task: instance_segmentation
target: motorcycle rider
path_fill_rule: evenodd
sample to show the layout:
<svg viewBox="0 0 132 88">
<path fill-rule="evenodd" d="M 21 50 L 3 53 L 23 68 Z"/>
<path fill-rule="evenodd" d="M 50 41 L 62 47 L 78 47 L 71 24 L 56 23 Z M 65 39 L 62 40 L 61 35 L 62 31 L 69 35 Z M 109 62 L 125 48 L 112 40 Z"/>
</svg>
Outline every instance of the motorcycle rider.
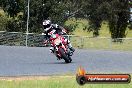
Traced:
<svg viewBox="0 0 132 88">
<path fill-rule="evenodd" d="M 46 40 L 49 41 L 51 40 L 49 40 L 52 35 L 55 34 L 63 35 L 66 34 L 66 30 L 62 27 L 57 24 L 52 24 L 50 20 L 44 20 L 43 23 L 43 28 L 44 30 L 42 34 L 43 36 L 45 33 L 46 37 Z M 67 42 L 68 47 L 70 50 L 70 51 L 74 52 L 75 50 L 72 46 L 70 42 L 66 37 L 64 41 Z M 51 46 L 50 51 L 52 53 L 54 53 L 54 48 L 55 47 Z"/>
</svg>

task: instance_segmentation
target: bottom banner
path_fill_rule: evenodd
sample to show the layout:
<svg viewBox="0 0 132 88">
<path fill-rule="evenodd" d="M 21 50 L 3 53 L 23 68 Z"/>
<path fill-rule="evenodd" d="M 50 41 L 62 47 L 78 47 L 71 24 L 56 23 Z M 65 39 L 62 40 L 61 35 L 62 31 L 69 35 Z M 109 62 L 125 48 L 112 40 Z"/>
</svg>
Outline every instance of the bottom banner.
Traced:
<svg viewBox="0 0 132 88">
<path fill-rule="evenodd" d="M 131 81 L 131 76 L 128 74 L 86 74 L 84 69 L 80 67 L 76 76 L 77 83 L 81 85 L 85 84 L 86 83 L 130 83 Z"/>
</svg>

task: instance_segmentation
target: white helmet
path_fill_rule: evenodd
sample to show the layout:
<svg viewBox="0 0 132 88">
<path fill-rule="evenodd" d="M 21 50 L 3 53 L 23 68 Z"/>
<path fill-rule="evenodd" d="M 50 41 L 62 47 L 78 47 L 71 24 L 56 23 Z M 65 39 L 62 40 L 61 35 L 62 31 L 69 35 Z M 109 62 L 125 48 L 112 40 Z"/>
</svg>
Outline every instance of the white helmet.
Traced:
<svg viewBox="0 0 132 88">
<path fill-rule="evenodd" d="M 47 32 L 50 28 L 51 30 L 51 21 L 49 20 L 44 20 L 43 23 L 44 31 L 46 31 Z"/>
</svg>

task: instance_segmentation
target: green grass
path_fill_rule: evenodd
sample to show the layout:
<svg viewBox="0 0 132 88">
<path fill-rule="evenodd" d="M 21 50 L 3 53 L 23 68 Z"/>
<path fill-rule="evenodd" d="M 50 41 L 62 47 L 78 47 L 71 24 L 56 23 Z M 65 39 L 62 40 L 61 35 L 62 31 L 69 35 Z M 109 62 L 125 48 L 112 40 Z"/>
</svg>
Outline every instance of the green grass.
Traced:
<svg viewBox="0 0 132 88">
<path fill-rule="evenodd" d="M 14 80 L 16 79 L 10 80 L 1 80 L 0 83 L 0 88 L 132 88 L 132 83 L 128 84 L 86 84 L 82 86 L 79 85 L 79 83 L 78 85 L 74 76 L 68 77 L 63 76 L 65 77 L 51 77 L 53 76 L 49 77 L 45 79 L 38 79 L 22 80 Z"/>
<path fill-rule="evenodd" d="M 91 32 L 87 32 L 87 28 L 86 30 L 82 30 L 87 26 L 89 27 L 89 22 L 85 19 L 79 19 L 77 20 L 73 18 L 69 19 L 65 24 L 66 25 L 73 25 L 78 24 L 78 26 L 74 29 L 76 30 L 71 33 L 78 36 L 83 36 L 81 35 L 86 36 L 91 36 L 89 37 L 93 36 L 93 33 Z M 99 31 L 99 37 L 110 37 L 111 35 L 109 31 L 109 27 L 107 22 L 102 22 L 101 27 Z M 127 27 L 126 33 L 126 37 L 132 37 L 132 30 L 129 30 Z"/>
<path fill-rule="evenodd" d="M 109 27 L 107 22 L 102 22 L 101 28 L 100 28 L 99 32 L 100 36 L 99 34 L 98 38 L 89 38 L 87 37 L 83 38 L 78 36 L 87 36 L 91 37 L 93 36 L 92 32 L 87 32 L 87 30 L 83 30 L 87 24 L 89 27 L 88 22 L 88 21 L 84 19 L 75 20 L 74 18 L 66 22 L 66 25 L 73 24 L 78 24 L 78 25 L 75 30 L 76 31 L 74 31 L 71 33 L 75 35 L 79 37 L 71 37 L 70 39 L 74 47 L 82 48 L 95 49 L 102 49 L 117 50 L 132 50 L 132 40 L 123 40 L 123 43 L 119 43 L 111 42 L 111 39 L 99 38 L 100 37 L 106 37 L 110 38 L 111 35 L 109 31 Z M 127 27 L 126 34 L 126 38 L 132 38 L 132 30 L 129 30 Z"/>
<path fill-rule="evenodd" d="M 97 49 L 112 50 L 125 50 L 126 51 L 127 50 L 132 51 L 132 45 L 131 47 L 132 43 L 132 40 L 123 40 L 123 42 L 122 43 L 118 42 L 112 42 L 112 40 L 108 38 L 109 39 L 105 38 L 96 38 L 82 37 L 77 36 L 75 37 L 70 37 L 70 40 L 73 46 L 78 48 L 93 49 Z"/>
</svg>

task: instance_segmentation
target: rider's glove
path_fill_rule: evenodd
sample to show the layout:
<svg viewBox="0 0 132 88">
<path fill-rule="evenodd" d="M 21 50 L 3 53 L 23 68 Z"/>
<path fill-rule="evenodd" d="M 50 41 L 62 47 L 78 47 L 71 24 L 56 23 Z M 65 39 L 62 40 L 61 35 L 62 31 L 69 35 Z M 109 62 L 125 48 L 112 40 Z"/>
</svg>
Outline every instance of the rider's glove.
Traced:
<svg viewBox="0 0 132 88">
<path fill-rule="evenodd" d="M 41 35 L 45 35 L 43 32 Z"/>
</svg>

